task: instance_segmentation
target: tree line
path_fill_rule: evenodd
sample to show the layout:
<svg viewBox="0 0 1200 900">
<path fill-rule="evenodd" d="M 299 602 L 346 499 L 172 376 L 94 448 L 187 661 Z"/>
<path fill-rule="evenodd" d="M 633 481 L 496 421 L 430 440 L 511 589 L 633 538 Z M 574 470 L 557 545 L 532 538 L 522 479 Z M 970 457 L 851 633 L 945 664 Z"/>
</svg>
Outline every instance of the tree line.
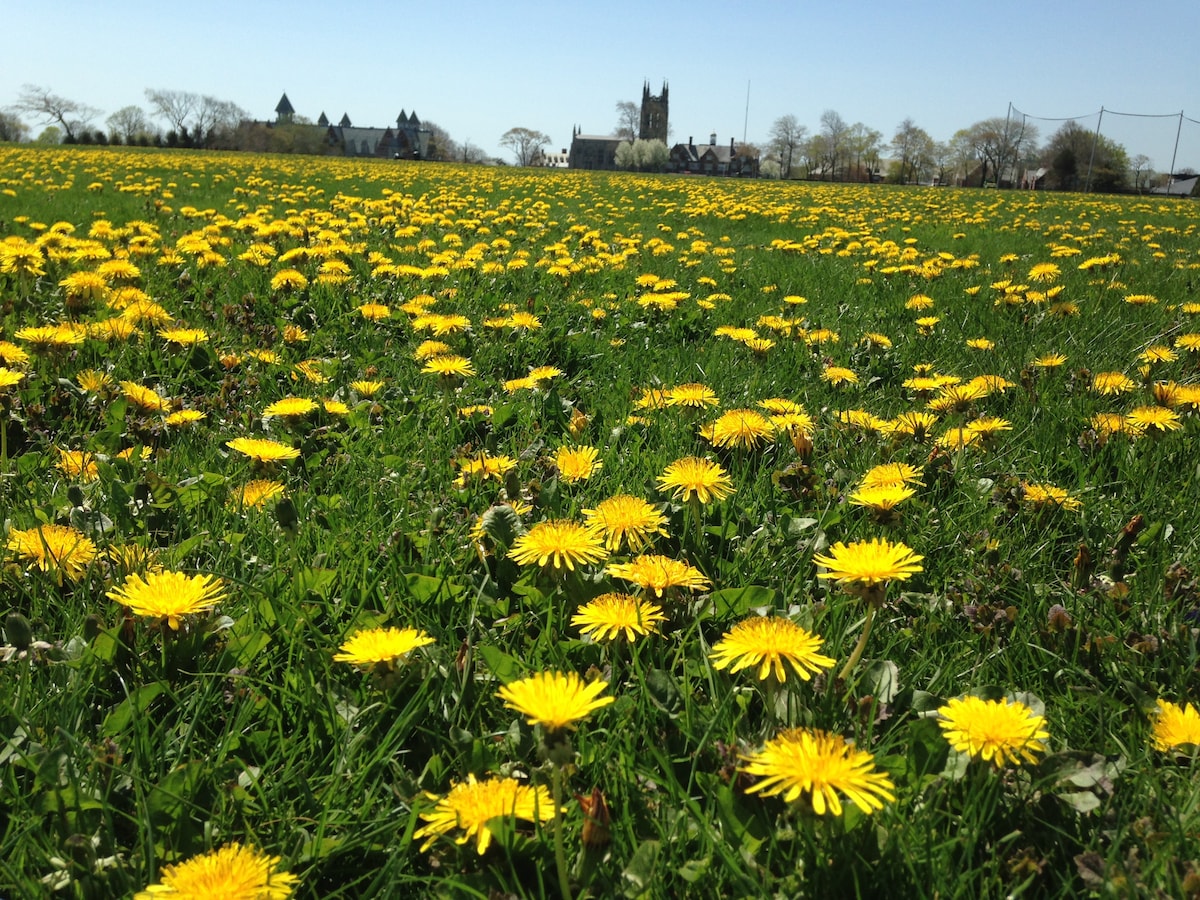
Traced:
<svg viewBox="0 0 1200 900">
<path fill-rule="evenodd" d="M 326 154 L 338 151 L 315 124 L 298 116 L 288 123 L 252 123 L 248 111 L 231 101 L 183 90 L 145 89 L 146 106 L 128 105 L 105 117 L 103 127 L 97 126 L 101 110 L 59 94 L 44 86 L 25 84 L 13 105 L 0 111 L 0 141 L 19 142 L 33 139 L 41 143 L 124 145 L 213 149 L 254 150 L 268 152 Z M 426 120 L 421 127 L 430 133 L 426 159 L 446 161 L 486 162 L 486 153 L 470 142 L 458 143 L 438 124 Z M 30 118 L 43 128 L 35 138 L 23 117 Z"/>
<path fill-rule="evenodd" d="M 1073 121 L 1066 122 L 1042 144 L 1038 128 L 1023 117 L 991 117 L 959 130 L 947 141 L 936 141 L 909 117 L 898 123 L 890 139 L 860 122 L 848 124 L 836 110 L 824 110 L 813 133 L 792 114 L 781 116 L 770 126 L 768 156 L 761 166 L 762 174 L 784 179 L 798 178 L 835 181 L 909 183 L 1041 188 L 1045 189 L 1143 192 L 1166 177 L 1153 172 L 1150 159 L 1141 153 L 1130 157 L 1124 146 Z"/>
</svg>

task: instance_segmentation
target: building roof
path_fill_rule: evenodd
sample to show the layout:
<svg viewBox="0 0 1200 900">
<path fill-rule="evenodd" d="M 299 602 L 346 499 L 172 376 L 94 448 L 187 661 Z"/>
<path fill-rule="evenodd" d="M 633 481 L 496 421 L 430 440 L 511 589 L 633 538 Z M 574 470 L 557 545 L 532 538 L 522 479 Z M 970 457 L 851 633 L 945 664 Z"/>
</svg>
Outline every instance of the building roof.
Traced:
<svg viewBox="0 0 1200 900">
<path fill-rule="evenodd" d="M 295 111 L 286 94 L 285 91 L 275 109 L 276 113 L 282 116 L 294 115 Z"/>
</svg>

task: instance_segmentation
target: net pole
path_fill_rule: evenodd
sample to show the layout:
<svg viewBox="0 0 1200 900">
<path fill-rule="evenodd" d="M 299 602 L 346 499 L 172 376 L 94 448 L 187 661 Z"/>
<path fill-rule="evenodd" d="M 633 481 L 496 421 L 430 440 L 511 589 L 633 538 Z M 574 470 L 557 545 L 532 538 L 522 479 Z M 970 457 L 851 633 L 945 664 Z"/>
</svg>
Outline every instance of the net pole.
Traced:
<svg viewBox="0 0 1200 900">
<path fill-rule="evenodd" d="M 1181 109 L 1177 129 L 1177 133 L 1173 150 L 1170 172 L 1168 174 L 1167 191 L 1168 197 L 1170 194 L 1170 190 L 1173 183 L 1178 148 L 1181 132 L 1184 113 Z"/>
<path fill-rule="evenodd" d="M 1084 192 L 1090 192 L 1090 186 L 1096 149 L 1104 112 L 1103 105 L 1100 110 L 1097 125 L 1094 133 L 1092 146 L 1089 158 L 1088 169 L 1085 184 Z"/>
</svg>

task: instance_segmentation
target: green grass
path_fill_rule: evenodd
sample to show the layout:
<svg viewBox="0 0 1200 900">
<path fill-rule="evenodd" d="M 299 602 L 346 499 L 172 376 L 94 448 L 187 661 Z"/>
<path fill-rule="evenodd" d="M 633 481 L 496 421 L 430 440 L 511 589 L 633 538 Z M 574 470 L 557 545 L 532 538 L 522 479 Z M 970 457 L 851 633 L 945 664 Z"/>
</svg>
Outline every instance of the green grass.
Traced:
<svg viewBox="0 0 1200 900">
<path fill-rule="evenodd" d="M 1139 354 L 1199 330 L 1195 205 L 1156 199 L 703 180 L 230 155 L 0 147 L 0 239 L 31 242 L 61 221 L 82 241 L 99 220 L 98 245 L 139 265 L 137 285 L 181 324 L 207 330 L 207 344 L 173 349 L 146 323 L 138 336 L 30 354 L 23 382 L 0 393 L 6 438 L 0 498 L 7 529 L 73 523 L 103 549 L 136 544 L 169 569 L 220 576 L 229 598 L 174 633 L 154 619 L 133 620 L 105 596 L 125 574 L 100 555 L 80 580 L 59 580 L 6 552 L 0 576 L 10 658 L 0 664 L 0 877 L 5 895 L 126 896 L 161 878 L 163 867 L 235 840 L 261 847 L 300 879 L 296 896 L 559 896 L 552 828 L 498 823 L 487 855 L 443 837 L 424 852 L 412 837 L 433 800 L 470 775 L 512 774 L 549 784 L 536 730 L 495 696 L 500 683 L 550 668 L 606 679 L 615 702 L 580 723 L 567 773 L 566 852 L 574 896 L 989 897 L 1191 896 L 1200 891 L 1200 789 L 1194 757 L 1151 749 L 1153 704 L 1200 700 L 1200 542 L 1196 404 L 1179 406 L 1182 428 L 1161 435 L 1097 437 L 1090 417 L 1152 404 L 1154 381 L 1197 382 L 1195 352 L 1139 372 Z M 687 560 L 712 580 L 712 592 L 668 595 L 663 633 L 615 646 L 582 641 L 569 619 L 579 603 L 624 585 L 592 565 L 570 575 L 518 567 L 495 539 L 472 536 L 477 519 L 504 496 L 531 504 L 522 524 L 571 517 L 622 490 L 661 505 L 670 522 L 652 552 Z M 844 684 L 829 675 L 772 690 L 748 671 L 714 671 L 709 648 L 746 615 L 772 610 L 819 634 L 841 667 L 863 628 L 865 607 L 819 578 L 814 552 L 882 535 L 924 555 L 923 572 L 890 588 L 861 664 Z M 849 804 L 841 818 L 749 793 L 741 759 L 789 724 L 845 734 L 894 780 L 896 800 L 868 817 Z M 837 413 L 858 408 L 887 419 L 926 403 L 903 386 L 918 364 L 962 379 L 998 375 L 1011 385 L 940 419 L 931 438 L 986 414 L 1011 423 L 985 446 L 954 452 L 842 426 Z M 1051 739 L 1037 763 L 998 771 L 950 750 L 933 713 L 947 698 L 1019 695 L 1045 714 Z M 102 303 L 73 309 L 60 280 L 99 265 L 69 242 L 40 276 L 0 271 L 0 339 L 30 349 L 16 334 L 25 326 L 114 316 Z M 785 436 L 755 451 L 719 451 L 698 435 L 699 426 L 773 396 L 801 402 L 816 422 L 806 466 Z M 332 660 L 347 636 L 375 624 L 422 628 L 437 640 L 384 679 Z M 671 461 L 694 453 L 721 461 L 737 493 L 705 510 L 700 534 L 655 480 Z M 399 307 L 428 292 L 433 312 L 468 316 L 471 328 L 441 338 L 477 372 L 446 392 L 412 355 L 427 333 Z M 257 511 L 230 501 L 255 472 L 225 441 L 266 433 L 302 452 L 276 471 L 287 498 Z M 846 500 L 865 471 L 889 460 L 918 466 L 925 485 L 885 524 Z M 590 418 L 578 441 L 600 448 L 604 468 L 582 484 L 562 483 L 550 462 L 576 409 Z M 636 409 L 643 389 L 704 382 L 721 400 L 711 411 Z M 208 417 L 190 428 L 167 426 L 120 394 L 127 379 Z M 291 395 L 345 401 L 349 410 L 292 424 L 261 418 L 267 404 Z M 608 844 L 584 851 L 579 796 L 599 788 L 612 814 Z M 483 450 L 519 460 L 506 480 L 457 483 L 459 461 Z M 1057 484 L 1083 508 L 1034 510 L 1021 501 L 1022 482 Z M 758 323 L 770 314 L 837 331 L 838 342 L 812 345 Z M 673 280 L 685 296 L 671 312 L 639 305 L 646 273 Z M 253 242 L 323 250 L 259 268 L 238 258 Z M 95 453 L 99 477 L 86 484 L 62 473 L 57 448 Z M 541 389 L 506 393 L 502 383 L 546 364 L 564 372 Z M 542 328 L 518 333 L 484 324 L 509 308 L 536 313 Z M 777 343 L 761 357 L 715 330 L 749 326 Z M 1138 384 L 1127 396 L 1098 396 L 1091 376 L 1121 370 Z M 444 274 L 373 277 L 372 253 Z M 271 276 L 291 265 L 310 280 L 301 292 L 272 292 Z M 835 389 L 819 377 L 827 362 L 854 369 L 860 383 Z M 78 387 L 85 369 L 107 370 L 114 386 L 100 396 Z M 187 242 L 201 233 L 225 264 L 202 266 Z M 346 261 L 345 283 L 316 283 L 326 259 Z M 355 310 L 369 300 L 391 306 L 391 318 L 369 323 Z M 1068 355 L 1066 366 L 1039 371 L 1030 362 L 1050 350 Z M 1057 281 L 1030 282 L 1032 266 L 1058 262 Z M 873 352 L 859 342 L 866 331 L 887 334 L 893 346 Z M 328 381 L 314 384 L 294 366 L 315 359 Z M 373 399 L 350 387 L 364 377 L 386 383 Z M 144 463 L 116 457 L 130 446 L 154 451 Z M 463 418 L 458 407 L 490 403 L 492 415 Z M 935 301 L 925 313 L 905 308 L 917 293 Z M 913 324 L 923 314 L 941 318 L 928 336 Z M 307 341 L 285 343 L 286 326 L 305 328 Z M 1120 259 L 1081 271 L 1081 261 L 1112 254 Z M 1137 516 L 1142 525 L 1126 547 L 1120 533 Z M 1028 286 L 1006 305 L 1002 282 Z"/>
</svg>

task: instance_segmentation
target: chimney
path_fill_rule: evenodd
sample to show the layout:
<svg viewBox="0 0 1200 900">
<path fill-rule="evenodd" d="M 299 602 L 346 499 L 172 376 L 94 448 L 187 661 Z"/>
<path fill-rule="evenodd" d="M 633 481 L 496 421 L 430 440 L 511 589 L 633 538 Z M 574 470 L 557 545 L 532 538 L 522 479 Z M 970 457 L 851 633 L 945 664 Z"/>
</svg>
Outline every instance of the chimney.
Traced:
<svg viewBox="0 0 1200 900">
<path fill-rule="evenodd" d="M 730 154 L 732 157 L 735 153 L 735 143 L 734 138 L 731 137 L 730 144 Z"/>
<path fill-rule="evenodd" d="M 717 142 L 717 135 L 715 131 L 710 134 L 710 146 L 715 146 Z"/>
</svg>

